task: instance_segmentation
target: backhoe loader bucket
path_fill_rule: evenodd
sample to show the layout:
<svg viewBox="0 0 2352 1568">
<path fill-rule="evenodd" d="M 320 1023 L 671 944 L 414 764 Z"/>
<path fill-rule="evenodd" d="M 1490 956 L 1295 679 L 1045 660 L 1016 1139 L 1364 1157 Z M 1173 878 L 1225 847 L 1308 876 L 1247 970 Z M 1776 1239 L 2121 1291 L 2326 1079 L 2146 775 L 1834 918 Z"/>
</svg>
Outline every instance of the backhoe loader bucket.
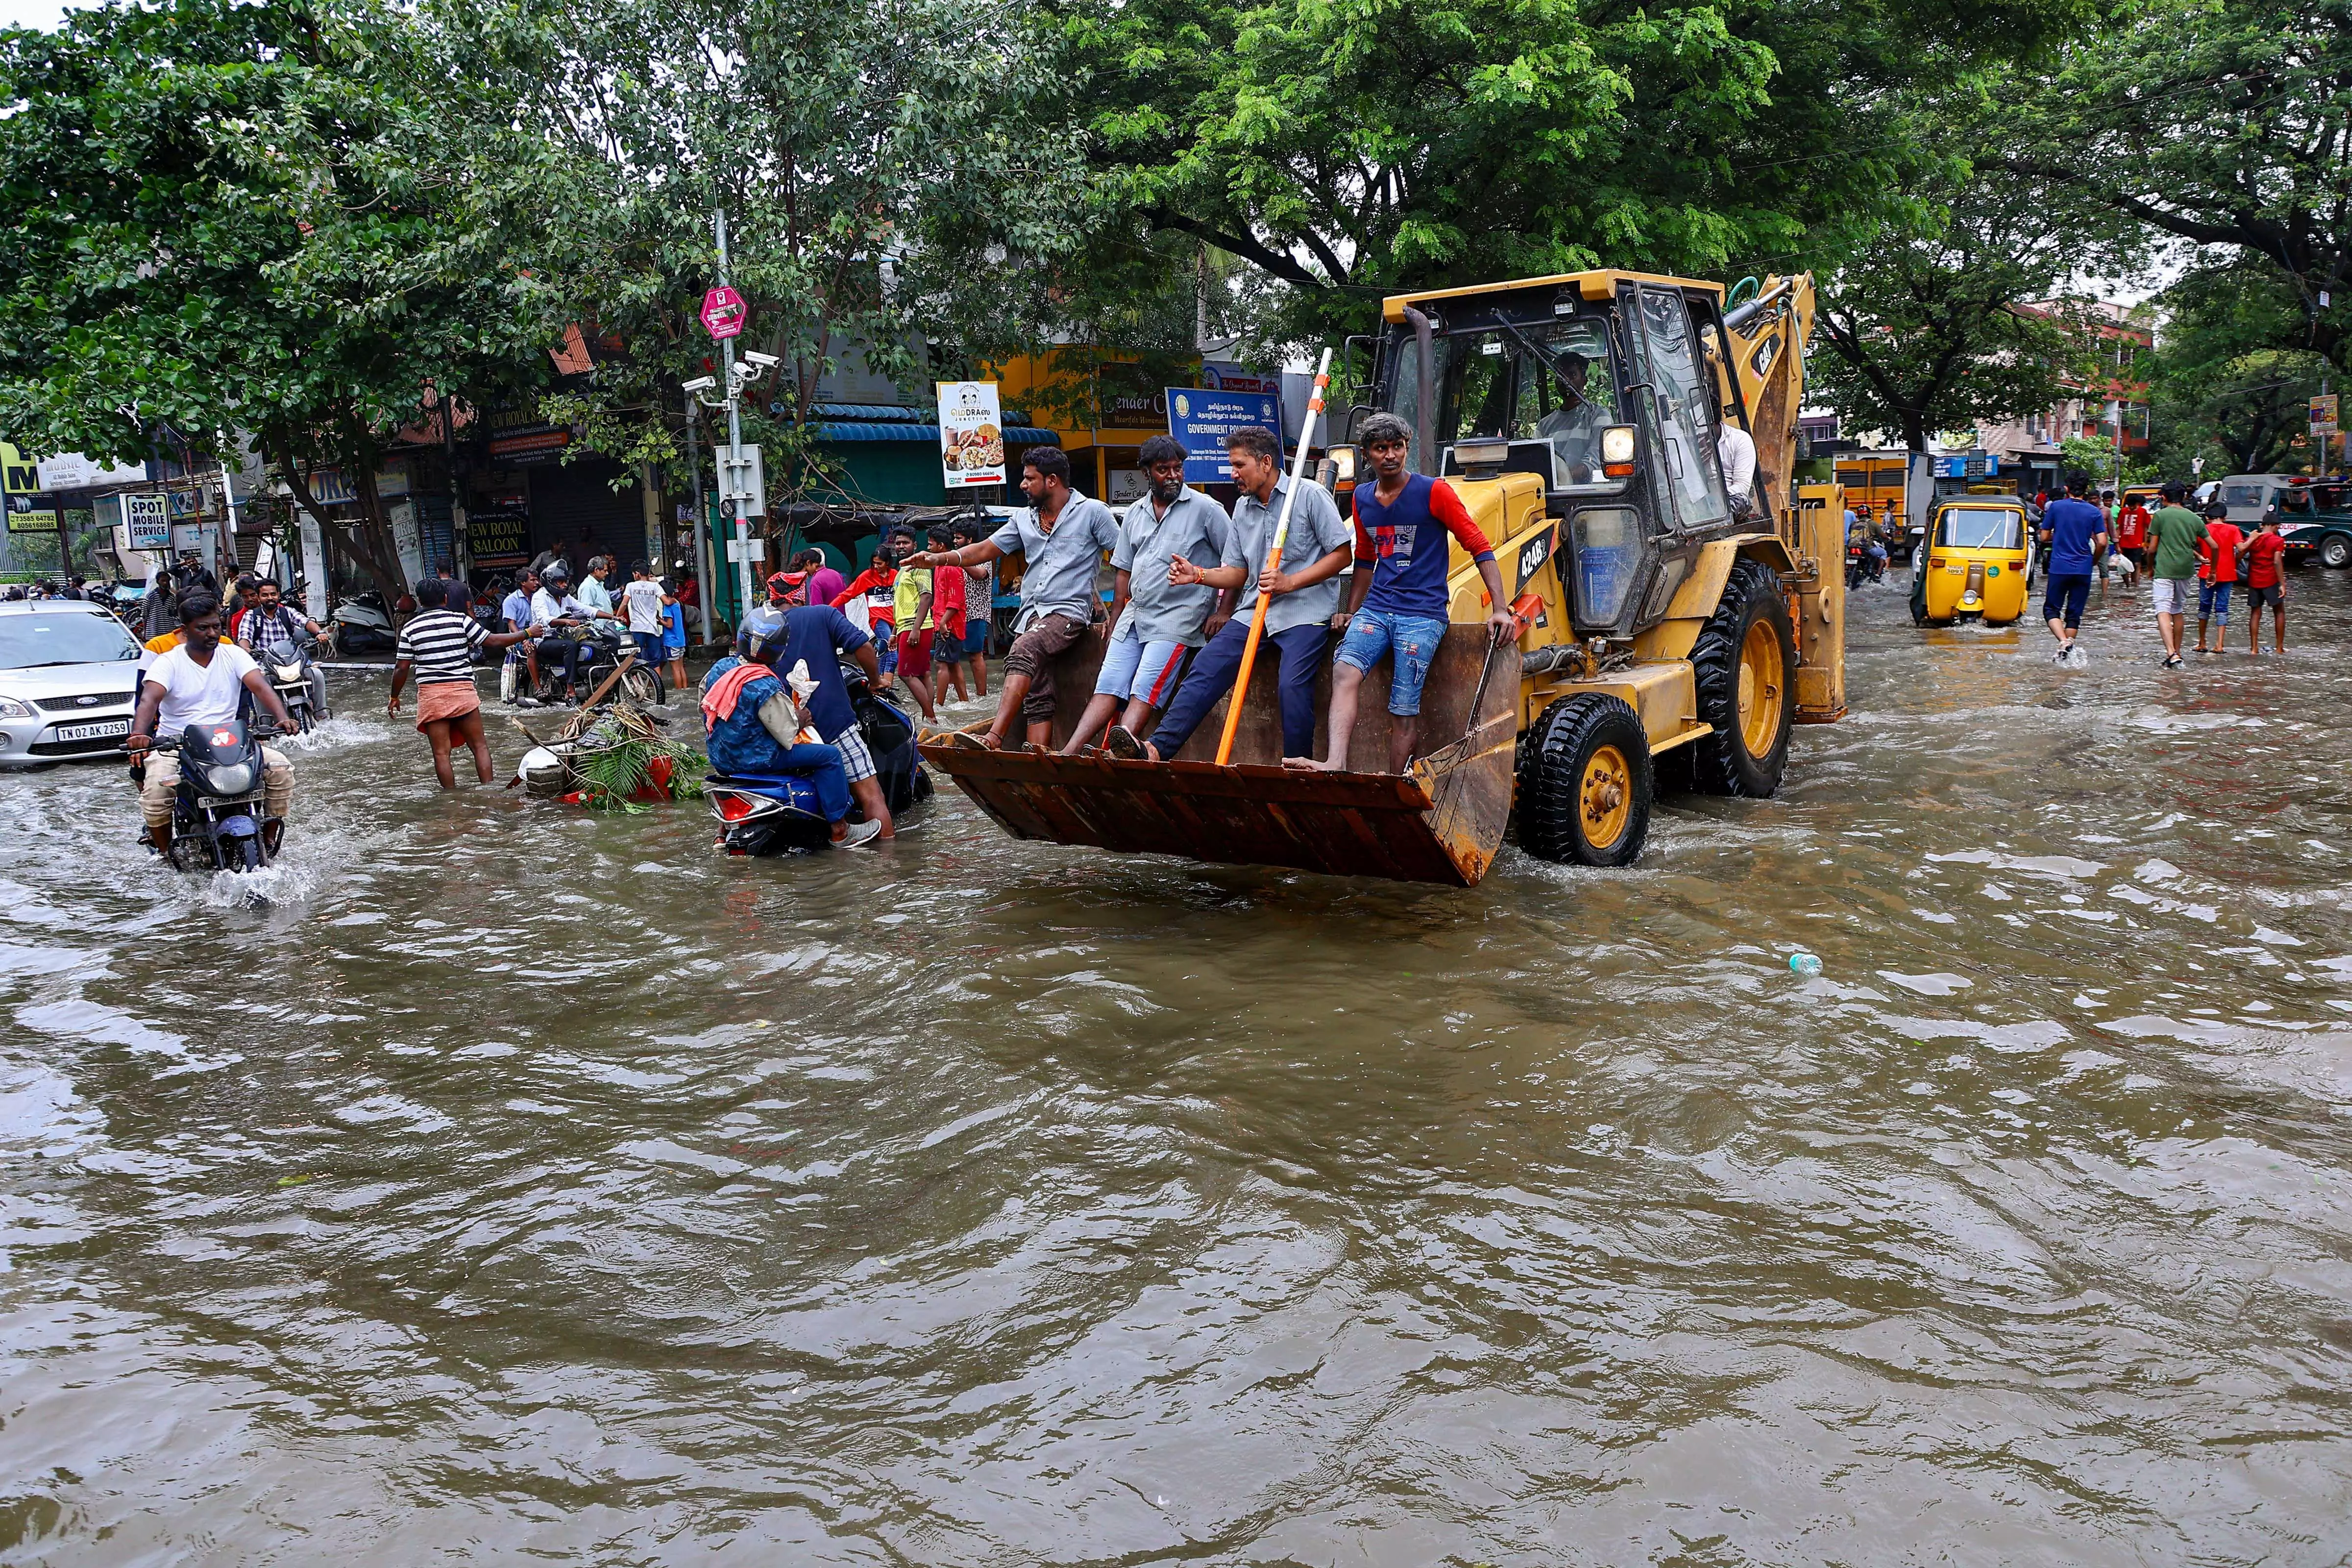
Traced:
<svg viewBox="0 0 2352 1568">
<path fill-rule="evenodd" d="M 1332 874 L 1473 886 L 1486 874 L 1500 847 L 1511 809 L 1521 654 L 1512 643 L 1493 649 L 1482 624 L 1454 626 L 1441 645 L 1424 689 L 1418 744 L 1426 754 L 1407 775 L 1297 772 L 1282 768 L 1275 657 L 1270 644 L 1258 659 L 1228 767 L 1213 763 L 1226 710 L 1221 703 L 1174 761 L 1163 763 L 1023 752 L 971 750 L 937 738 L 921 745 L 922 756 L 1014 837 L 1232 864 L 1277 865 Z M 1055 748 L 1066 742 L 1093 688 L 1103 647 L 1090 637 L 1055 661 Z M 1391 732 L 1386 665 L 1366 676 L 1350 753 L 1358 763 L 1385 765 Z M 1325 754 L 1329 671 L 1318 681 L 1316 754 Z"/>
</svg>

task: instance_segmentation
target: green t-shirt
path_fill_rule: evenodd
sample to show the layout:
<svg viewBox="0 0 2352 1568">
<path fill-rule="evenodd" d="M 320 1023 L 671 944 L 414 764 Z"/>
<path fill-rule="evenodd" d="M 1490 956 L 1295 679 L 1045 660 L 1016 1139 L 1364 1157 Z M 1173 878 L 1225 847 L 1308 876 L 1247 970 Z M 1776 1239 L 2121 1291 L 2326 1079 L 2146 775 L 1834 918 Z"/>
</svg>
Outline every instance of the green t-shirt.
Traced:
<svg viewBox="0 0 2352 1568">
<path fill-rule="evenodd" d="M 2158 510 L 2151 518 L 2150 535 L 2155 546 L 2154 578 L 2186 579 L 2195 576 L 2198 563 L 2197 547 L 2206 537 L 2205 522 L 2187 508 L 2169 504 Z"/>
</svg>

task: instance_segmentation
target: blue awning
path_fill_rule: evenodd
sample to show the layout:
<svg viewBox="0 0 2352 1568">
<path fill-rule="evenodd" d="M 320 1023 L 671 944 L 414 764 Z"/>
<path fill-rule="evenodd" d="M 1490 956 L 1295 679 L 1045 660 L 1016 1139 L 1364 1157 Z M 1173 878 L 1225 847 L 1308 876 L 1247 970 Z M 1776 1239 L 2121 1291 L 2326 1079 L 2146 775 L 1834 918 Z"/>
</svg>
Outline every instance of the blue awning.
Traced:
<svg viewBox="0 0 2352 1568">
<path fill-rule="evenodd" d="M 940 428 L 936 424 L 825 420 L 817 426 L 818 439 L 834 442 L 926 442 L 937 447 L 941 438 Z M 1059 437 L 1053 430 L 1032 426 L 1013 426 L 1003 429 L 1003 437 L 1009 445 L 1059 445 Z"/>
</svg>

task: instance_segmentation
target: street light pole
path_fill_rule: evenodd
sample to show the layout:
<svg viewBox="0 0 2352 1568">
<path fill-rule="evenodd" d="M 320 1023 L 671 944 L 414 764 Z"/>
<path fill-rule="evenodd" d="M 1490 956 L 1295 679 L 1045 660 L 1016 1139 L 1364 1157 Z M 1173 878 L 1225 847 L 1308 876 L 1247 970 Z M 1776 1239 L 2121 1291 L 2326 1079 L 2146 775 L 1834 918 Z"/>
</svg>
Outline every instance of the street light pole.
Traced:
<svg viewBox="0 0 2352 1568">
<path fill-rule="evenodd" d="M 737 377 L 734 339 L 732 335 L 721 339 L 726 390 L 729 429 L 730 473 L 739 484 L 743 470 L 740 437 L 740 388 Z M 740 500 L 730 501 L 733 521 L 738 570 L 740 574 L 741 616 L 747 619 L 753 606 L 751 562 L 750 558 L 748 523 L 741 512 Z M 730 286 L 726 220 L 723 209 L 714 213 L 719 282 L 722 288 Z"/>
</svg>

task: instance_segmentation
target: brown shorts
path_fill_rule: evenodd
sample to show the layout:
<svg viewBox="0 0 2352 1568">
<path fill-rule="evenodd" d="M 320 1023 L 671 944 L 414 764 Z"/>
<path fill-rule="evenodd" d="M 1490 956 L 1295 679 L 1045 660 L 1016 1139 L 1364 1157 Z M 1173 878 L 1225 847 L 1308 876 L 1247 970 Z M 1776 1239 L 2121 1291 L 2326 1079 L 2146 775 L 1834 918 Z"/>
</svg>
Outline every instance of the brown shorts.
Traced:
<svg viewBox="0 0 2352 1568">
<path fill-rule="evenodd" d="M 1032 681 L 1023 704 L 1023 720 L 1031 723 L 1049 721 L 1054 716 L 1056 694 L 1047 661 L 1070 648 L 1089 629 L 1087 624 L 1066 615 L 1050 614 L 1015 638 L 1003 661 L 1007 674 L 1026 675 Z"/>
</svg>

